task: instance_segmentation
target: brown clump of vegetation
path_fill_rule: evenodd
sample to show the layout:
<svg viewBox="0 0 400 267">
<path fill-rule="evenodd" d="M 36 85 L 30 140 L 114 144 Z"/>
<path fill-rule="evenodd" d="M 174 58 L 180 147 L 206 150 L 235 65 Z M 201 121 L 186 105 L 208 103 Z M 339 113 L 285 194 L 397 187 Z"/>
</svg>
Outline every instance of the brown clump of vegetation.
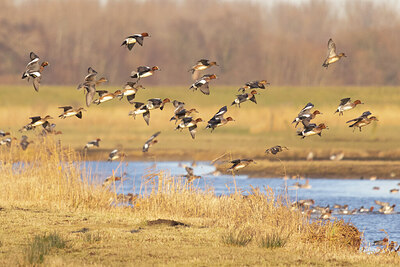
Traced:
<svg viewBox="0 0 400 267">
<path fill-rule="evenodd" d="M 118 262 L 124 264 L 143 263 L 176 263 L 189 264 L 194 258 L 198 264 L 216 264 L 244 263 L 262 264 L 269 260 L 274 264 L 282 263 L 283 254 L 286 262 L 293 264 L 332 261 L 339 264 L 367 262 L 375 263 L 383 259 L 393 265 L 399 258 L 358 254 L 359 244 L 355 238 L 359 232 L 351 225 L 342 221 L 316 222 L 310 224 L 309 217 L 289 208 L 284 197 L 277 195 L 269 188 L 259 189 L 255 188 L 246 193 L 235 187 L 231 195 L 216 196 L 211 189 L 202 192 L 192 183 L 160 173 L 150 173 L 143 181 L 143 191 L 148 194 L 136 196 L 130 206 L 116 205 L 118 197 L 115 192 L 106 190 L 80 167 L 81 161 L 72 150 L 62 148 L 49 139 L 44 139 L 40 146 L 35 147 L 35 153 L 15 163 L 10 156 L 14 153 L 1 151 L 0 202 L 2 206 L 0 222 L 7 230 L 0 233 L 1 248 L 0 264 L 34 264 L 41 263 L 50 265 L 66 263 L 75 264 L 111 264 Z M 148 225 L 147 221 L 163 222 L 156 227 Z M 17 251 L 26 251 L 21 259 Z M 232 258 L 225 258 L 228 249 Z M 164 227 L 171 227 L 167 232 Z M 100 257 L 105 253 L 107 258 Z"/>
</svg>

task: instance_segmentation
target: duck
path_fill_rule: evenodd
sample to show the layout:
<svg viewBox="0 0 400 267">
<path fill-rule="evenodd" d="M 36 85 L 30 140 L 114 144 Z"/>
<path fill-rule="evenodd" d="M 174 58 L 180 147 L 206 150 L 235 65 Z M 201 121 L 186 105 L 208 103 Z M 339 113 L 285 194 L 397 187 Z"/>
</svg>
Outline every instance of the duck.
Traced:
<svg viewBox="0 0 400 267">
<path fill-rule="evenodd" d="M 208 75 L 204 75 L 199 79 L 194 82 L 189 89 L 194 91 L 195 90 L 200 89 L 200 90 L 203 94 L 208 95 L 210 94 L 209 87 L 209 83 L 212 79 L 216 79 L 218 77 L 214 74 L 206 74 Z"/>
<path fill-rule="evenodd" d="M 145 37 L 150 37 L 150 35 L 146 32 L 139 34 L 134 34 L 130 36 L 126 37 L 121 45 L 121 46 L 125 46 L 131 51 L 135 44 L 137 43 L 141 46 L 143 46 L 143 41 Z"/>
<path fill-rule="evenodd" d="M 164 98 L 166 99 L 162 100 L 159 98 L 151 98 L 153 99 L 148 99 L 148 101 L 146 105 L 149 110 L 153 110 L 158 108 L 162 111 L 166 103 L 170 103 L 171 102 L 169 98 Z"/>
<path fill-rule="evenodd" d="M 2 130 L 0 130 L 0 136 L 2 137 L 6 137 L 4 136 L 10 135 L 10 132 L 5 132 Z"/>
<path fill-rule="evenodd" d="M 292 121 L 292 124 L 296 122 L 295 127 L 297 127 L 298 123 L 306 119 L 311 117 L 312 116 L 310 111 L 314 106 L 310 101 L 298 114 L 296 118 Z"/>
<path fill-rule="evenodd" d="M 142 114 L 145 121 L 148 126 L 149 124 L 150 116 L 150 112 L 146 105 L 144 103 L 140 102 L 134 102 L 130 103 L 133 104 L 135 108 L 132 112 L 131 110 L 128 115 L 133 117 L 136 118 L 136 115 Z"/>
<path fill-rule="evenodd" d="M 122 178 L 126 175 L 126 172 L 125 172 L 120 176 L 115 176 L 114 174 L 110 176 L 109 176 L 104 180 L 102 185 L 103 187 L 107 187 L 111 185 L 113 183 L 118 182 L 116 181 L 121 181 L 121 182 L 127 179 Z"/>
<path fill-rule="evenodd" d="M 121 90 L 116 90 L 114 93 L 106 91 L 107 90 L 97 90 L 96 93 L 98 93 L 99 97 L 99 98 L 93 101 L 93 103 L 98 105 L 105 102 L 109 101 L 121 95 L 122 94 Z"/>
<path fill-rule="evenodd" d="M 95 147 L 99 147 L 99 142 L 102 140 L 99 138 L 97 138 L 93 140 L 88 142 L 84 147 L 84 150 L 88 150 L 90 148 Z"/>
<path fill-rule="evenodd" d="M 330 155 L 330 158 L 329 159 L 333 161 L 339 161 L 343 159 L 345 154 L 343 153 L 345 152 L 343 152 L 339 153 Z"/>
<path fill-rule="evenodd" d="M 346 123 L 354 122 L 353 124 L 349 125 L 349 127 L 353 127 L 353 133 L 357 126 L 358 127 L 360 132 L 361 132 L 361 128 L 366 126 L 370 124 L 373 121 L 379 121 L 375 116 L 367 117 L 372 114 L 371 113 L 370 111 L 364 111 L 362 115 L 354 119 L 347 121 Z"/>
<path fill-rule="evenodd" d="M 388 246 L 389 242 L 388 238 L 386 237 L 381 240 L 375 241 L 374 240 L 373 245 L 378 246 Z"/>
<path fill-rule="evenodd" d="M 82 111 L 86 111 L 84 108 L 80 107 L 75 109 L 71 106 L 63 106 L 58 108 L 63 109 L 63 113 L 58 117 L 64 119 L 68 117 L 75 116 L 79 118 L 80 119 L 82 119 Z"/>
<path fill-rule="evenodd" d="M 49 124 L 51 123 L 47 124 L 47 125 L 42 128 L 44 128 L 41 133 L 40 135 L 45 136 L 49 134 L 52 134 L 57 135 L 62 134 L 62 131 L 59 131 L 55 129 L 56 125 L 57 124 L 53 123 Z"/>
<path fill-rule="evenodd" d="M 30 57 L 31 61 L 27 64 L 26 69 L 26 70 L 22 75 L 22 79 L 28 78 L 28 82 L 31 77 L 33 80 L 33 86 L 36 92 L 38 92 L 42 75 L 42 73 L 45 67 L 49 65 L 48 61 L 43 61 L 40 65 L 39 62 L 39 58 L 34 52 L 30 52 Z"/>
<path fill-rule="evenodd" d="M 135 99 L 136 93 L 137 93 L 139 89 L 144 89 L 146 88 L 141 85 L 140 85 L 135 82 L 127 81 L 121 92 L 120 96 L 119 94 L 120 100 L 125 96 L 126 96 L 128 102 L 130 103 Z"/>
<path fill-rule="evenodd" d="M 181 130 L 185 128 L 188 128 L 191 135 L 192 139 L 195 139 L 196 130 L 197 126 L 198 123 L 204 121 L 200 118 L 195 119 L 192 117 L 184 117 L 178 125 L 175 130 Z"/>
<path fill-rule="evenodd" d="M 135 78 L 139 80 L 141 78 L 149 77 L 149 76 L 153 75 L 155 71 L 159 70 L 161 69 L 157 66 L 154 66 L 150 68 L 151 67 L 145 66 L 139 66 L 137 69 L 137 71 L 133 71 L 132 70 L 130 78 Z"/>
<path fill-rule="evenodd" d="M 248 165 L 252 163 L 256 164 L 256 162 L 252 159 L 236 159 L 229 162 L 233 164 L 232 165 L 229 169 L 228 167 L 228 171 L 238 171 L 238 170 L 248 166 Z"/>
<path fill-rule="evenodd" d="M 243 93 L 248 89 L 266 89 L 265 85 L 270 85 L 270 83 L 265 80 L 261 80 L 259 81 L 253 81 L 245 83 L 245 85 L 237 90 L 240 91 Z"/>
<path fill-rule="evenodd" d="M 209 120 L 207 125 L 206 128 L 206 129 L 210 128 L 212 133 L 215 128 L 222 126 L 226 124 L 230 121 L 234 121 L 235 120 L 231 117 L 224 118 L 224 115 L 227 111 L 227 106 L 224 106 Z"/>
<path fill-rule="evenodd" d="M 374 190 L 380 190 L 380 187 L 376 186 L 375 186 L 371 189 Z"/>
<path fill-rule="evenodd" d="M 297 134 L 300 136 L 302 136 L 303 140 L 306 137 L 318 134 L 321 137 L 322 130 L 324 129 L 328 129 L 328 128 L 324 123 L 320 123 L 317 127 L 317 125 L 313 123 L 305 127 L 302 131 Z"/>
<path fill-rule="evenodd" d="M 393 212 L 396 205 L 394 203 L 391 207 L 390 204 L 388 202 L 384 202 L 377 200 L 375 200 L 375 203 L 380 206 L 381 206 L 379 210 L 379 212 L 385 214 L 389 214 Z"/>
<path fill-rule="evenodd" d="M 300 182 L 297 182 L 292 186 L 296 189 L 311 189 L 312 187 L 309 183 L 309 179 L 306 179 L 305 183 L 303 184 L 298 183 Z"/>
<path fill-rule="evenodd" d="M 49 123 L 48 120 L 53 119 L 50 115 L 47 115 L 43 118 L 39 117 L 41 116 L 30 117 L 31 121 L 27 126 L 29 128 L 34 128 L 38 126 L 42 125 L 44 129 Z"/>
<path fill-rule="evenodd" d="M 96 93 L 96 86 L 103 83 L 108 81 L 107 79 L 103 77 L 98 80 L 96 80 L 97 72 L 91 67 L 89 67 L 87 72 L 89 73 L 84 77 L 84 82 L 80 83 L 77 87 L 78 90 L 82 88 L 86 89 L 86 105 L 89 107 L 93 101 L 94 97 Z"/>
<path fill-rule="evenodd" d="M 373 212 L 374 208 L 372 205 L 370 208 L 364 208 L 364 206 L 361 206 L 359 210 L 357 211 L 360 213 L 369 213 Z"/>
<path fill-rule="evenodd" d="M 214 61 L 210 62 L 210 60 L 204 59 L 200 59 L 194 66 L 189 69 L 189 72 L 192 72 L 192 74 L 196 71 L 200 71 L 205 70 L 213 66 L 218 66 L 218 64 Z"/>
<path fill-rule="evenodd" d="M 185 177 L 189 183 L 195 180 L 195 179 L 199 179 L 203 177 L 196 175 L 194 175 L 194 171 L 192 167 L 186 166 L 185 165 L 185 169 L 187 173 L 188 174 L 182 176 Z"/>
<path fill-rule="evenodd" d="M 277 145 L 272 147 L 271 147 L 265 150 L 265 153 L 268 153 L 266 154 L 270 153 L 274 155 L 275 155 L 279 152 L 283 152 L 284 149 L 289 150 L 286 146 Z"/>
<path fill-rule="evenodd" d="M 234 105 L 238 106 L 240 109 L 240 104 L 248 100 L 249 100 L 257 104 L 257 102 L 255 96 L 257 94 L 258 94 L 256 90 L 252 90 L 250 93 L 246 93 L 239 95 L 237 95 L 237 98 L 232 102 L 231 106 Z"/>
<path fill-rule="evenodd" d="M 158 143 L 158 140 L 154 139 L 162 132 L 159 131 L 154 134 L 147 140 L 143 146 L 142 151 L 144 152 L 148 152 L 149 148 L 155 144 Z"/>
<path fill-rule="evenodd" d="M 11 146 L 12 142 L 17 140 L 17 138 L 13 137 L 7 137 L 9 138 L 5 138 L 1 140 L 0 141 L 0 146 L 5 145 L 7 145 L 9 147 Z"/>
<path fill-rule="evenodd" d="M 192 113 L 198 113 L 198 111 L 194 108 L 188 110 L 184 108 L 175 112 L 174 116 L 172 117 L 171 117 L 170 121 L 171 121 L 175 120 L 175 124 L 180 120 L 185 117 L 189 117 Z"/>
<path fill-rule="evenodd" d="M 332 216 L 332 210 L 327 210 L 329 211 L 325 211 L 321 214 L 320 219 L 326 220 L 331 218 Z"/>
<path fill-rule="evenodd" d="M 328 52 L 327 57 L 322 65 L 324 67 L 327 69 L 329 65 L 336 62 L 342 58 L 343 57 L 348 57 L 343 53 L 336 54 L 336 46 L 331 37 L 328 42 Z"/>
<path fill-rule="evenodd" d="M 29 144 L 33 143 L 33 141 L 30 141 L 29 143 L 28 138 L 26 135 L 23 135 L 21 138 L 20 145 L 22 149 L 22 150 L 26 150 L 28 148 Z"/>
<path fill-rule="evenodd" d="M 390 189 L 390 191 L 388 191 L 392 194 L 396 194 L 399 193 L 399 189 L 395 188 L 394 189 Z"/>
<path fill-rule="evenodd" d="M 118 151 L 118 149 L 114 149 L 114 150 L 110 152 L 108 159 L 108 161 L 111 161 L 109 162 L 119 159 L 123 159 L 126 155 L 123 153 Z"/>
<path fill-rule="evenodd" d="M 339 101 L 341 101 L 337 109 L 334 114 L 339 112 L 339 116 L 343 115 L 343 112 L 349 110 L 353 109 L 354 108 L 359 104 L 365 104 L 360 101 L 361 100 L 356 100 L 353 102 L 352 103 L 351 98 L 344 98 Z"/>
</svg>

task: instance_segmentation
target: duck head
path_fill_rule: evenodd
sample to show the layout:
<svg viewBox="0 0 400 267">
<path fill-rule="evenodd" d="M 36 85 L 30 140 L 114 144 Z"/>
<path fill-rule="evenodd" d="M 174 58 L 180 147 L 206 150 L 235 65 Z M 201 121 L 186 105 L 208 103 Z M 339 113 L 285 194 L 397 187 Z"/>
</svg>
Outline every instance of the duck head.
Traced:
<svg viewBox="0 0 400 267">
<path fill-rule="evenodd" d="M 152 71 L 160 70 L 161 69 L 157 66 L 153 66 L 152 69 Z"/>
<path fill-rule="evenodd" d="M 342 57 L 348 57 L 344 54 L 346 53 L 341 53 L 337 56 Z"/>
<path fill-rule="evenodd" d="M 354 105 L 363 104 L 365 103 L 363 103 L 359 100 L 355 100 L 354 103 Z"/>
</svg>

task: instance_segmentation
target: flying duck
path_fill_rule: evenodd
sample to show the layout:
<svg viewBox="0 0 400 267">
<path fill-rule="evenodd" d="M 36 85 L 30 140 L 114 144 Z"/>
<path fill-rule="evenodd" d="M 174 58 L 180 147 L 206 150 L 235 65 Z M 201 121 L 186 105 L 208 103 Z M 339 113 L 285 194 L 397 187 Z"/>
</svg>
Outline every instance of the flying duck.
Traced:
<svg viewBox="0 0 400 267">
<path fill-rule="evenodd" d="M 28 82 L 31 77 L 33 80 L 33 84 L 34 88 L 38 93 L 42 74 L 42 72 L 46 66 L 50 64 L 46 61 L 45 61 L 40 64 L 39 63 L 39 58 L 34 52 L 30 52 L 30 57 L 31 61 L 27 64 L 26 69 L 22 76 L 22 79 L 28 78 Z"/>
<path fill-rule="evenodd" d="M 75 116 L 79 118 L 80 119 L 82 119 L 82 111 L 87 111 L 82 107 L 74 109 L 72 106 L 63 106 L 58 108 L 63 109 L 63 113 L 58 117 L 64 119 L 68 117 Z"/>
<path fill-rule="evenodd" d="M 285 146 L 278 145 L 274 146 L 270 148 L 269 148 L 264 152 L 268 154 L 269 153 L 274 154 L 272 155 L 276 155 L 278 152 L 282 152 L 284 150 L 282 149 L 290 150 Z"/>
<path fill-rule="evenodd" d="M 195 138 L 197 123 L 204 121 L 200 118 L 195 119 L 192 117 L 184 117 L 183 119 L 182 117 L 181 123 L 179 123 L 175 130 L 181 130 L 185 128 L 188 128 L 191 135 L 192 139 L 196 139 Z"/>
<path fill-rule="evenodd" d="M 316 110 L 312 113 L 309 111 L 315 106 L 311 103 L 308 103 L 298 114 L 296 118 L 291 122 L 294 123 L 296 122 L 295 127 L 297 127 L 298 123 L 301 122 L 306 125 L 309 124 L 310 120 L 314 119 L 317 114 L 323 114 Z"/>
<path fill-rule="evenodd" d="M 120 97 L 120 101 L 125 95 L 127 98 L 128 102 L 130 102 L 130 103 L 134 100 L 135 96 L 139 89 L 144 89 L 146 88 L 141 85 L 136 84 L 136 82 L 132 82 L 128 81 L 125 85 L 121 91 Z"/>
<path fill-rule="evenodd" d="M 26 150 L 29 145 L 30 144 L 34 142 L 32 141 L 29 142 L 28 139 L 29 138 L 25 135 L 23 135 L 21 138 L 20 147 L 21 145 L 22 150 Z"/>
<path fill-rule="evenodd" d="M 231 117 L 224 118 L 224 115 L 227 111 L 227 106 L 224 106 L 209 120 L 207 125 L 205 129 L 209 128 L 211 129 L 211 133 L 216 127 L 218 127 L 222 126 L 226 124 L 230 121 L 234 121 L 235 120 Z"/>
<path fill-rule="evenodd" d="M 240 109 L 240 104 L 248 100 L 249 100 L 257 104 L 257 102 L 255 96 L 257 93 L 257 91 L 255 90 L 250 91 L 252 92 L 241 94 L 242 95 L 237 95 L 237 98 L 232 102 L 231 106 L 234 105 L 239 106 Z"/>
<path fill-rule="evenodd" d="M 127 37 L 126 38 L 121 45 L 121 46 L 125 46 L 124 45 L 130 50 L 132 50 L 132 49 L 137 42 L 140 46 L 143 46 L 143 43 L 144 37 L 150 37 L 150 35 L 149 34 L 145 32 L 146 33 L 136 34 L 132 35 Z"/>
<path fill-rule="evenodd" d="M 143 147 L 142 151 L 144 152 L 148 152 L 148 151 L 150 147 L 158 142 L 159 141 L 155 139 L 161 132 L 159 131 L 154 134 L 147 140 L 143 146 Z"/>
<path fill-rule="evenodd" d="M 228 167 L 228 171 L 238 171 L 238 170 L 243 168 L 247 166 L 251 163 L 257 164 L 256 163 L 253 159 L 235 159 L 237 160 L 233 160 L 229 162 L 233 164 L 232 165 L 229 169 Z"/>
<path fill-rule="evenodd" d="M 92 102 L 98 105 L 105 102 L 109 101 L 119 96 L 121 96 L 122 93 L 121 90 L 116 90 L 114 93 L 106 91 L 107 90 L 97 90 L 96 93 L 98 93 L 99 96 L 100 97 Z"/>
<path fill-rule="evenodd" d="M 339 112 L 339 117 L 341 114 L 342 116 L 344 111 L 350 110 L 354 108 L 359 104 L 363 104 L 360 100 L 356 100 L 353 102 L 352 103 L 350 98 L 344 98 L 339 101 L 341 101 L 335 113 Z"/>
<path fill-rule="evenodd" d="M 184 108 L 182 109 L 178 109 L 180 110 L 176 111 L 173 117 L 171 117 L 170 121 L 175 120 L 175 124 L 179 121 L 177 120 L 181 120 L 182 118 L 190 116 L 193 113 L 198 113 L 198 111 L 194 108 L 188 110 Z"/>
<path fill-rule="evenodd" d="M 208 95 L 210 94 L 209 87 L 209 81 L 213 80 L 211 79 L 215 79 L 218 77 L 214 74 L 206 74 L 208 75 L 204 75 L 199 79 L 194 82 L 189 89 L 191 90 L 195 90 L 200 89 L 200 90 L 203 94 Z"/>
<path fill-rule="evenodd" d="M 0 130 L 0 136 L 3 137 L 7 135 L 11 135 L 10 134 L 9 132 L 5 132 L 2 130 Z"/>
<path fill-rule="evenodd" d="M 365 111 L 367 112 L 363 112 L 363 114 L 359 117 L 348 121 L 345 123 L 355 122 L 352 124 L 348 126 L 350 127 L 354 127 L 353 130 L 354 133 L 355 128 L 358 127 L 360 132 L 361 132 L 361 128 L 368 125 L 373 121 L 380 121 L 374 116 L 369 117 L 367 116 L 371 115 L 370 111 Z"/>
<path fill-rule="evenodd" d="M 159 98 L 151 98 L 153 99 L 148 99 L 148 101 L 146 105 L 149 110 L 153 110 L 159 108 L 161 109 L 159 110 L 163 110 L 165 104 L 171 102 L 169 98 L 164 98 L 166 99 L 162 100 Z"/>
<path fill-rule="evenodd" d="M 118 149 L 114 149 L 116 150 L 111 151 L 108 158 L 108 161 L 113 161 L 121 158 L 122 160 L 126 155 L 123 153 L 118 151 Z"/>
<path fill-rule="evenodd" d="M 297 134 L 300 136 L 302 136 L 303 140 L 306 137 L 314 135 L 318 134 L 317 135 L 321 136 L 321 133 L 323 129 L 329 129 L 324 125 L 326 124 L 322 123 L 317 126 L 316 124 L 312 123 L 305 126 L 305 128 Z"/>
<path fill-rule="evenodd" d="M 328 50 L 327 57 L 324 62 L 322 66 L 326 68 L 328 68 L 329 65 L 336 62 L 342 58 L 347 56 L 343 53 L 337 54 L 336 51 L 336 46 L 332 39 L 329 39 L 328 44 Z"/>
<path fill-rule="evenodd" d="M 131 110 L 128 115 L 133 117 L 136 118 L 136 115 L 143 114 L 143 117 L 148 126 L 149 125 L 150 113 L 149 109 L 146 107 L 148 106 L 143 103 L 139 102 L 134 102 L 130 103 L 133 104 L 135 108 L 132 112 Z"/>
<path fill-rule="evenodd" d="M 99 147 L 99 143 L 101 140 L 100 138 L 96 138 L 95 140 L 90 141 L 84 146 L 84 150 L 86 150 L 93 147 Z"/>
<path fill-rule="evenodd" d="M 215 61 L 211 62 L 209 60 L 205 59 L 202 59 L 198 61 L 193 67 L 189 69 L 189 72 L 192 72 L 192 74 L 196 71 L 200 71 L 205 70 L 215 65 L 215 66 L 219 66 L 218 65 Z"/>
<path fill-rule="evenodd" d="M 96 85 L 98 85 L 107 81 L 107 79 L 103 77 L 98 80 L 96 80 L 97 71 L 96 71 L 91 67 L 88 68 L 88 73 L 85 77 L 83 82 L 78 85 L 77 89 L 85 88 L 86 92 L 86 105 L 89 107 L 93 101 L 94 97 L 96 93 Z"/>
<path fill-rule="evenodd" d="M 43 118 L 39 117 L 41 116 L 30 117 L 31 121 L 27 126 L 29 128 L 34 128 L 38 126 L 42 125 L 44 129 L 49 123 L 48 120 L 53 119 L 51 116 L 47 115 Z"/>
<path fill-rule="evenodd" d="M 145 66 L 139 66 L 137 69 L 137 71 L 133 71 L 132 70 L 130 78 L 135 78 L 139 80 L 141 78 L 149 77 L 149 76 L 153 75 L 153 74 L 156 70 L 160 70 L 158 66 L 154 66 L 150 68 L 151 67 Z"/>
<path fill-rule="evenodd" d="M 245 85 L 237 90 L 240 91 L 243 93 L 248 89 L 266 89 L 265 85 L 269 85 L 271 83 L 269 83 L 265 80 L 262 80 L 258 81 L 253 81 L 245 83 Z"/>
<path fill-rule="evenodd" d="M 201 176 L 195 175 L 194 176 L 194 171 L 192 167 L 186 166 L 185 165 L 185 169 L 187 173 L 188 174 L 182 176 L 185 177 L 189 183 L 196 179 L 202 178 Z"/>
</svg>

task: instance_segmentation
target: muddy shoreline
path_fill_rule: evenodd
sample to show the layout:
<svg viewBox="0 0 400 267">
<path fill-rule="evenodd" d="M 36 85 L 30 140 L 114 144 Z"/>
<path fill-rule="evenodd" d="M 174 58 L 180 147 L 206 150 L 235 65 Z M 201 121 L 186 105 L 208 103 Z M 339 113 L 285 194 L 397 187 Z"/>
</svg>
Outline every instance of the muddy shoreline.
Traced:
<svg viewBox="0 0 400 267">
<path fill-rule="evenodd" d="M 240 151 L 230 152 L 207 150 L 198 150 L 195 152 L 188 150 L 157 150 L 154 152 L 146 153 L 136 150 L 125 150 L 126 156 L 125 160 L 130 161 L 209 161 L 209 162 L 223 156 L 220 160 L 216 161 L 215 165 L 218 171 L 222 173 L 227 173 L 226 169 L 229 167 L 228 161 L 232 158 L 253 158 L 258 163 L 241 170 L 238 174 L 243 174 L 253 178 L 269 178 L 284 177 L 291 178 L 295 177 L 316 178 L 357 179 L 400 179 L 400 154 L 392 152 L 369 151 L 353 152 L 349 152 L 343 160 L 337 161 L 329 160 L 330 151 L 317 151 L 312 161 L 305 160 L 305 151 L 292 151 L 278 157 L 262 154 L 245 153 Z M 84 160 L 103 161 L 107 160 L 108 154 L 110 150 L 103 149 L 89 150 L 86 154 L 80 152 Z"/>
</svg>

